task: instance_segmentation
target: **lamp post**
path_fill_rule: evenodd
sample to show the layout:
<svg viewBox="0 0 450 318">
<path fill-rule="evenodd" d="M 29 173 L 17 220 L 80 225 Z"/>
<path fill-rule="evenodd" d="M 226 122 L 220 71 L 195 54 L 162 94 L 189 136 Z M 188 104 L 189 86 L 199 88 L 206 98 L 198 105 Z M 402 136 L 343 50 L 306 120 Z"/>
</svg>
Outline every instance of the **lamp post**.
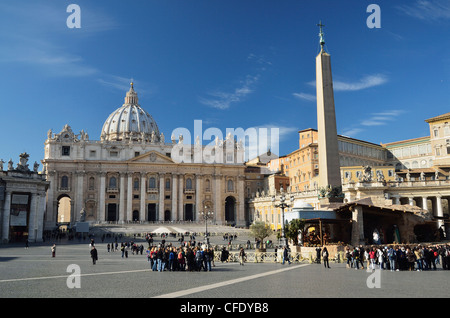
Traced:
<svg viewBox="0 0 450 318">
<path fill-rule="evenodd" d="M 272 196 L 272 203 L 273 201 L 275 207 L 277 208 L 281 208 L 282 210 L 282 224 L 281 243 L 282 247 L 287 246 L 287 240 L 285 236 L 285 217 L 284 212 L 285 208 L 287 208 L 291 206 L 286 203 L 286 196 L 283 188 L 280 188 L 280 199 L 279 197 L 280 204 L 275 204 L 276 199 L 276 195 Z M 293 195 L 290 196 L 291 203 L 294 199 Z"/>
<path fill-rule="evenodd" d="M 208 208 L 206 205 L 204 208 L 205 210 L 201 212 L 200 213 L 200 214 L 203 218 L 205 221 L 205 242 L 208 246 L 209 244 L 208 231 L 207 227 L 207 223 L 209 219 L 213 219 L 214 215 L 214 212 L 212 211 L 208 211 L 207 212 Z"/>
</svg>

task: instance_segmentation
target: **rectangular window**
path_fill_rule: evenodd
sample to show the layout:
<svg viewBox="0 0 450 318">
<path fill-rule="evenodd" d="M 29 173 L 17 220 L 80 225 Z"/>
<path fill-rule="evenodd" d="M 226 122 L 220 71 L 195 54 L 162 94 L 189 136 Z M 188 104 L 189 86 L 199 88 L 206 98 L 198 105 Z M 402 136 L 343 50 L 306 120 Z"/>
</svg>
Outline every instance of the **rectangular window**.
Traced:
<svg viewBox="0 0 450 318">
<path fill-rule="evenodd" d="M 70 146 L 62 146 L 62 156 L 70 156 Z"/>
<path fill-rule="evenodd" d="M 116 151 L 110 151 L 110 157 L 118 157 L 118 152 Z"/>
</svg>

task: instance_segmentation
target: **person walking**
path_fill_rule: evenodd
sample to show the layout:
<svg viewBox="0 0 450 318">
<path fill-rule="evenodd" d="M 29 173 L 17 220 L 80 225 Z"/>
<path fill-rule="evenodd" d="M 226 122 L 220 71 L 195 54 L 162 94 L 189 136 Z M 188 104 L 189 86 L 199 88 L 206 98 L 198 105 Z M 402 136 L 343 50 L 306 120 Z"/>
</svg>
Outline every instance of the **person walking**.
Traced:
<svg viewBox="0 0 450 318">
<path fill-rule="evenodd" d="M 244 266 L 245 258 L 246 254 L 243 248 L 243 247 L 240 248 L 239 257 L 240 261 L 240 265 Z"/>
<path fill-rule="evenodd" d="M 390 246 L 387 253 L 388 258 L 390 266 L 390 271 L 395 271 L 396 269 L 396 252 L 392 246 Z"/>
<path fill-rule="evenodd" d="M 51 251 L 52 257 L 55 257 L 56 253 L 56 244 L 53 244 L 51 248 Z"/>
<path fill-rule="evenodd" d="M 94 247 L 96 246 L 92 246 L 91 250 L 90 252 L 93 263 L 93 265 L 95 265 L 97 260 L 98 260 L 98 253 L 96 248 Z"/>
<path fill-rule="evenodd" d="M 329 263 L 329 255 L 328 251 L 326 247 L 324 247 L 322 251 L 322 256 L 324 264 L 325 269 L 326 268 L 330 268 Z"/>
<path fill-rule="evenodd" d="M 372 249 L 369 253 L 370 264 L 370 268 L 373 272 L 375 270 L 376 258 L 376 251 L 375 247 L 372 247 Z"/>
<path fill-rule="evenodd" d="M 286 260 L 290 266 L 291 262 L 289 258 L 289 250 L 287 246 L 284 246 L 283 249 L 283 258 L 282 265 L 284 265 Z M 318 255 L 319 259 L 319 263 L 320 261 L 320 254 Z"/>
</svg>

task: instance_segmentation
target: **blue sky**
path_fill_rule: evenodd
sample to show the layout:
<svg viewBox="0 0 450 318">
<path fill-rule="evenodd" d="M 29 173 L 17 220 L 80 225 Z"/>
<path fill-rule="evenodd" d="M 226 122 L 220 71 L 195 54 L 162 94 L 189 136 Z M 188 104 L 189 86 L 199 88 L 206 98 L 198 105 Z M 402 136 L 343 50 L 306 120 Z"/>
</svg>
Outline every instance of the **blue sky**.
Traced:
<svg viewBox="0 0 450 318">
<path fill-rule="evenodd" d="M 68 123 L 75 133 L 85 129 L 91 140 L 99 140 L 102 126 L 109 114 L 121 106 L 132 77 L 141 106 L 150 113 L 167 137 L 179 126 L 194 130 L 194 120 L 202 120 L 204 129 L 215 126 L 225 132 L 225 128 L 276 127 L 280 129 L 279 153 L 284 156 L 298 148 L 298 130 L 317 127 L 315 93 L 315 57 L 319 50 L 317 23 L 321 20 L 325 26 L 326 49 L 331 54 L 338 133 L 375 143 L 396 141 L 429 135 L 429 129 L 424 120 L 450 111 L 450 0 L 371 1 L 351 0 L 340 1 L 330 0 L 165 0 L 105 1 L 3 0 L 0 4 L 0 84 L 1 92 L 0 159 L 7 161 L 12 158 L 16 166 L 21 152 L 30 153 L 30 166 L 44 157 L 44 144 L 49 128 L 58 133 Z M 65 11 L 72 2 L 81 7 L 81 28 L 68 28 L 66 22 L 71 13 Z M 370 14 L 366 9 L 372 2 L 380 6 L 381 28 L 368 28 L 366 21 Z"/>
</svg>

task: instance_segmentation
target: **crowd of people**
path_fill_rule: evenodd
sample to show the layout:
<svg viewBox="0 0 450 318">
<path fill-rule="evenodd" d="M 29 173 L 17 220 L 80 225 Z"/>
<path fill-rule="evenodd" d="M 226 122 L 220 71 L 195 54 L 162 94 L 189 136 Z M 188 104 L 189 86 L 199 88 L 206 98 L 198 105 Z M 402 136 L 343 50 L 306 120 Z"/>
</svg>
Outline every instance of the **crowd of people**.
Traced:
<svg viewBox="0 0 450 318">
<path fill-rule="evenodd" d="M 170 245 L 166 247 L 160 245 L 147 248 L 147 259 L 152 270 L 162 272 L 166 270 L 169 271 L 211 271 L 212 267 L 214 267 L 214 250 L 208 246 L 198 246 L 194 247 L 188 246 L 175 247 Z"/>
<path fill-rule="evenodd" d="M 445 270 L 450 270 L 450 246 L 446 244 L 428 245 L 390 245 L 384 246 L 380 245 L 372 246 L 346 247 L 345 255 L 347 262 L 347 268 L 362 269 L 366 268 L 370 270 L 380 269 L 394 271 L 412 271 L 435 270 L 440 266 Z"/>
<path fill-rule="evenodd" d="M 184 242 L 178 247 L 173 246 L 171 242 L 167 244 L 164 239 L 158 245 L 149 244 L 146 253 L 148 263 L 150 268 L 154 271 L 164 272 L 165 271 L 210 271 L 214 265 L 214 250 L 211 246 L 203 245 L 199 242 L 196 246 L 195 243 Z M 144 248 L 143 244 L 139 244 L 132 241 L 119 243 L 117 241 L 114 243 L 107 243 L 107 253 L 121 252 L 121 258 L 128 258 L 129 252 L 133 255 L 144 255 Z M 221 262 L 228 260 L 229 252 L 224 248 L 221 253 Z M 146 241 L 153 243 L 151 239 Z M 93 240 L 90 244 L 93 245 Z"/>
</svg>

